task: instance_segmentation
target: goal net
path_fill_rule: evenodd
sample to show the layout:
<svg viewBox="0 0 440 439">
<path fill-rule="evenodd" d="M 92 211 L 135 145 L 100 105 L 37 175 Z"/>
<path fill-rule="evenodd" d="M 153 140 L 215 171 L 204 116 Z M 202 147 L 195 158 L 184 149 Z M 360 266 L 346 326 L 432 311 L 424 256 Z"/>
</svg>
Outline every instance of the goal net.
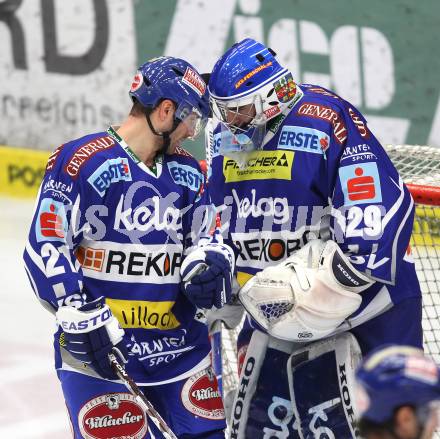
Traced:
<svg viewBox="0 0 440 439">
<path fill-rule="evenodd" d="M 388 154 L 411 192 L 416 204 L 416 211 L 411 244 L 412 251 L 423 296 L 423 323 L 425 351 L 432 356 L 436 362 L 440 364 L 440 263 L 440 149 L 426 146 L 400 145 L 386 147 Z"/>
<path fill-rule="evenodd" d="M 411 192 L 416 204 L 416 211 L 415 220 L 411 242 L 411 247 L 414 258 L 423 296 L 423 323 L 425 351 L 433 357 L 436 362 L 440 364 L 440 263 L 440 149 L 424 146 L 404 145 L 384 147 Z M 238 330 L 223 330 L 222 336 L 223 380 L 224 393 L 236 388 L 238 384 L 236 341 Z"/>
</svg>

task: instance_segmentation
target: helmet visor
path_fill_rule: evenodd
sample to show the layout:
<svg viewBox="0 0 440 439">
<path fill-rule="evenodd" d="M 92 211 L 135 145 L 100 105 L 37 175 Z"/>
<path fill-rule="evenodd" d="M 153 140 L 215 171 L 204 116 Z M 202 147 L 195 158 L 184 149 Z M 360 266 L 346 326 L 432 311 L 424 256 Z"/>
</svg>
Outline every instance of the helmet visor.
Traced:
<svg viewBox="0 0 440 439">
<path fill-rule="evenodd" d="M 176 110 L 175 117 L 181 121 L 187 128 L 189 133 L 188 139 L 193 140 L 197 138 L 199 134 L 203 131 L 206 125 L 207 121 L 207 117 L 204 117 L 199 109 L 193 106 L 188 102 L 182 102 Z"/>
</svg>

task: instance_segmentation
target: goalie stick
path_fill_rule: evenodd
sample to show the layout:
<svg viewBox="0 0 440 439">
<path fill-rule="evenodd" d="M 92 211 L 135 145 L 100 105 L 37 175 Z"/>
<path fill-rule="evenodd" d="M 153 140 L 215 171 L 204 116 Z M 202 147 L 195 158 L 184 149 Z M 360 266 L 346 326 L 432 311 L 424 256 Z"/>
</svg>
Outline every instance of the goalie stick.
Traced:
<svg viewBox="0 0 440 439">
<path fill-rule="evenodd" d="M 114 354 L 110 353 L 108 356 L 112 368 L 116 375 L 120 378 L 139 404 L 145 411 L 147 415 L 153 422 L 166 439 L 177 439 L 177 437 L 170 428 L 136 384 L 132 378 L 127 373 L 124 367 L 119 362 Z"/>
</svg>

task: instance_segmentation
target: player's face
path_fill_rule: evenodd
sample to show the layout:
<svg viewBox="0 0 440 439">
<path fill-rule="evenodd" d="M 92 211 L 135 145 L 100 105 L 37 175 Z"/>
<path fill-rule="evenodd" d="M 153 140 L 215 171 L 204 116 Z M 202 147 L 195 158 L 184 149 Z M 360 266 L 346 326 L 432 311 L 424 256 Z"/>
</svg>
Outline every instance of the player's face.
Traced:
<svg viewBox="0 0 440 439">
<path fill-rule="evenodd" d="M 225 121 L 228 125 L 237 127 L 241 128 L 245 128 L 254 118 L 256 114 L 255 104 L 249 104 L 244 106 L 234 108 L 230 106 L 226 111 L 225 117 Z"/>
<path fill-rule="evenodd" d="M 190 130 L 186 124 L 180 123 L 175 130 L 171 133 L 170 138 L 170 145 L 167 151 L 168 154 L 172 154 L 174 153 L 177 146 L 181 146 L 182 142 L 186 139 L 190 137 L 192 135 Z"/>
</svg>

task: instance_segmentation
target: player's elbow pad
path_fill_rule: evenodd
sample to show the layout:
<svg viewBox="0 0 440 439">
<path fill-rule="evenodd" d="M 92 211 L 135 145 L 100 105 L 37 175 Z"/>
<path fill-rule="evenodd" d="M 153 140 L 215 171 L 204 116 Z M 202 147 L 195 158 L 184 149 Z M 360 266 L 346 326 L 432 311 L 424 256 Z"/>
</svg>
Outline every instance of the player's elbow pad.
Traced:
<svg viewBox="0 0 440 439">
<path fill-rule="evenodd" d="M 240 299 L 251 316 L 273 336 L 282 339 L 292 341 L 309 341 L 316 340 L 332 335 L 337 327 L 360 306 L 362 299 L 359 293 L 371 286 L 374 282 L 356 269 L 335 242 L 315 240 L 310 242 L 279 265 L 266 268 L 245 284 L 240 293 Z"/>
</svg>

